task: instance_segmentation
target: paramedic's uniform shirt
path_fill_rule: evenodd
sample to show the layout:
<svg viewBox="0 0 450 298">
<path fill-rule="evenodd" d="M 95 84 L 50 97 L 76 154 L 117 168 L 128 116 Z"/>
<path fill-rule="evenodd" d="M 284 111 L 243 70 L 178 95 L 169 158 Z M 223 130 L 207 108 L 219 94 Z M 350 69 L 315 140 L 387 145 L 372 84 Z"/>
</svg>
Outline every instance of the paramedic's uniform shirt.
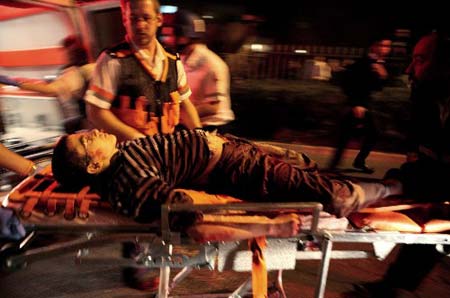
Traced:
<svg viewBox="0 0 450 298">
<path fill-rule="evenodd" d="M 108 109 L 125 124 L 132 127 L 146 135 L 151 135 L 159 132 L 172 133 L 179 121 L 179 104 L 188 99 L 191 93 L 186 80 L 186 75 L 181 62 L 177 57 L 166 52 L 158 42 L 156 46 L 155 58 L 151 60 L 148 50 L 138 48 L 129 43 L 124 42 L 102 53 L 98 60 L 95 72 L 85 98 L 85 102 L 102 109 Z"/>
</svg>

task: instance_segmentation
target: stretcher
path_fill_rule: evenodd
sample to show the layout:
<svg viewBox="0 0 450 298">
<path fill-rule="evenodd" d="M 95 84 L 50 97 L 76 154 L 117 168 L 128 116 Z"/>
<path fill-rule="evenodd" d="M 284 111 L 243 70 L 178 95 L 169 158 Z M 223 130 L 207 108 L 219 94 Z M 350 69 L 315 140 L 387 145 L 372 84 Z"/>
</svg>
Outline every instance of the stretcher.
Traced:
<svg viewBox="0 0 450 298">
<path fill-rule="evenodd" d="M 277 285 L 282 297 L 285 297 L 282 282 L 282 270 L 294 270 L 299 260 L 318 260 L 319 262 L 314 298 L 321 298 L 325 296 L 326 284 L 331 259 L 353 259 L 373 257 L 384 258 L 397 243 L 445 245 L 450 244 L 450 235 L 443 233 L 430 233 L 387 231 L 378 231 L 364 226 L 365 222 L 360 220 L 356 228 L 345 219 L 336 219 L 322 212 L 322 205 L 314 202 L 298 203 L 248 203 L 181 205 L 164 205 L 161 209 L 161 221 L 149 224 L 139 224 L 128 218 L 113 212 L 110 206 L 96 194 L 90 192 L 88 186 L 75 193 L 67 193 L 54 181 L 48 166 L 38 174 L 25 180 L 14 188 L 3 201 L 3 205 L 16 209 L 28 232 L 27 236 L 19 242 L 1 247 L 2 266 L 7 269 L 16 269 L 45 256 L 53 256 L 70 251 L 77 252 L 77 257 L 82 257 L 87 248 L 113 241 L 134 241 L 140 248 L 131 260 L 135 266 L 146 268 L 158 268 L 160 273 L 157 298 L 169 297 L 170 291 L 194 269 L 251 271 L 254 280 L 269 271 L 278 271 Z M 196 243 L 184 234 L 172 231 L 169 222 L 169 215 L 173 212 L 184 212 L 221 213 L 232 212 L 239 214 L 272 214 L 276 212 L 298 212 L 302 220 L 301 232 L 294 237 L 284 238 L 267 238 L 265 247 L 261 249 L 264 262 L 263 270 L 255 273 L 255 251 L 249 250 L 249 241 L 240 241 Z M 33 248 L 32 242 L 37 236 L 43 234 L 65 234 L 73 236 L 65 240 Z M 373 250 L 338 250 L 332 248 L 335 243 L 373 243 Z M 255 287 L 251 277 L 227 297 L 242 297 Z M 196 255 L 173 254 L 174 245 L 188 246 L 197 245 Z M 392 212 L 400 207 L 383 207 L 377 210 Z M 181 269 L 174 277 L 170 278 L 172 269 Z M 257 294 L 253 291 L 254 297 L 262 297 L 267 294 Z"/>
</svg>

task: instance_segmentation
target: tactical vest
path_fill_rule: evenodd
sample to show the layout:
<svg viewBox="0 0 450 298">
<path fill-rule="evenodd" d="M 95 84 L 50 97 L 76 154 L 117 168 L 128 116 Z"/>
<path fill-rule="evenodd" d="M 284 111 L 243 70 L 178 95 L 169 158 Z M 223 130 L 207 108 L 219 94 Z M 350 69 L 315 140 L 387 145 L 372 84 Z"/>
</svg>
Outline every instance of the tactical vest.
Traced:
<svg viewBox="0 0 450 298">
<path fill-rule="evenodd" d="M 177 70 L 176 63 L 178 57 L 166 53 L 168 64 L 161 81 L 155 80 L 148 71 L 131 50 L 127 43 L 123 43 L 108 51 L 108 53 L 111 57 L 116 58 L 120 64 L 120 75 L 118 81 L 118 86 L 115 99 L 113 100 L 111 110 L 113 114 L 126 124 L 134 128 L 147 135 L 153 135 L 157 133 L 172 133 L 179 122 L 179 101 L 180 97 L 177 87 Z"/>
</svg>

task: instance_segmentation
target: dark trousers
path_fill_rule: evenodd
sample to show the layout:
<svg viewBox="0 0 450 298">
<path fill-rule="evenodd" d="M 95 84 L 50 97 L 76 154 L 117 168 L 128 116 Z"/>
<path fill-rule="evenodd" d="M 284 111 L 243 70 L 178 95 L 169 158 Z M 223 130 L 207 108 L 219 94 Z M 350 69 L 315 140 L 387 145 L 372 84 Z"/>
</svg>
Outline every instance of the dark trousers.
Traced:
<svg viewBox="0 0 450 298">
<path fill-rule="evenodd" d="M 361 199 L 369 200 L 377 197 L 386 187 L 381 184 L 374 183 L 370 185 L 369 191 L 364 195 L 355 191 L 354 184 L 340 177 L 328 176 L 321 174 L 316 171 L 307 171 L 266 154 L 254 145 L 247 142 L 231 141 L 224 144 L 222 156 L 209 177 L 209 192 L 223 193 L 237 197 L 246 201 L 267 202 L 318 202 L 323 204 L 326 211 L 339 216 L 344 216 L 360 207 Z"/>
<path fill-rule="evenodd" d="M 344 118 L 341 124 L 335 152 L 334 156 L 330 164 L 330 168 L 335 168 L 341 160 L 344 151 L 351 140 L 357 138 L 361 139 L 361 145 L 360 150 L 355 159 L 355 162 L 364 164 L 366 159 L 375 146 L 378 134 L 373 116 L 371 112 L 367 111 L 362 119 L 356 118 L 354 115 L 352 109 L 349 112 L 345 114 Z"/>
</svg>

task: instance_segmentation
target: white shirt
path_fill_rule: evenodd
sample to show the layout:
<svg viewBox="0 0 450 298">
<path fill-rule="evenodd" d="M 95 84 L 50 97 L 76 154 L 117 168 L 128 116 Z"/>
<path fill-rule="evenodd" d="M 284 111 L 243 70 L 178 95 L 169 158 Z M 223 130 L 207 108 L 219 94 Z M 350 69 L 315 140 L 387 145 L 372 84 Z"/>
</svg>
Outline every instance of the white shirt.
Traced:
<svg viewBox="0 0 450 298">
<path fill-rule="evenodd" d="M 209 125 L 223 125 L 235 119 L 234 113 L 231 108 L 230 89 L 230 78 L 229 69 L 227 65 L 220 57 L 210 50 L 203 44 L 195 44 L 191 53 L 187 56 L 182 54 L 181 57 L 186 73 L 188 83 L 192 92 L 190 99 L 193 104 L 197 107 L 204 104 L 211 103 L 217 103 L 219 106 L 217 113 L 212 115 L 200 115 L 201 124 L 204 126 Z"/>
</svg>

